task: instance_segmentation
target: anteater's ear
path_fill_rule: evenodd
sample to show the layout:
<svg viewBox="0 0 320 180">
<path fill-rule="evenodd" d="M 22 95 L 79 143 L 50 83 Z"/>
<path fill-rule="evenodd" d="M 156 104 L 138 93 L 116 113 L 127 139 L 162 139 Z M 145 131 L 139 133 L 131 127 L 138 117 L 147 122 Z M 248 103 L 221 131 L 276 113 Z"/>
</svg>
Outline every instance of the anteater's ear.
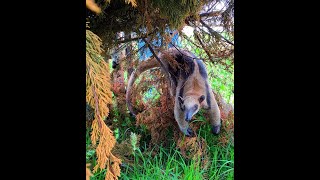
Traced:
<svg viewBox="0 0 320 180">
<path fill-rule="evenodd" d="M 200 95 L 199 102 L 200 104 L 204 99 L 205 101 L 205 96 L 203 94 L 201 97 Z"/>
</svg>

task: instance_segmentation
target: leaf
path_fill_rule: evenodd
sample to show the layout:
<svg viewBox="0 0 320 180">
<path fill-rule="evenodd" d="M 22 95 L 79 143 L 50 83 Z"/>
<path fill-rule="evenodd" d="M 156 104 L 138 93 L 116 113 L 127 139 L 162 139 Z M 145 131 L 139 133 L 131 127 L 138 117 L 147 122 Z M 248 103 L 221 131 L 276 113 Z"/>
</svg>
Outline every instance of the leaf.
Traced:
<svg viewBox="0 0 320 180">
<path fill-rule="evenodd" d="M 86 0 L 86 7 L 92 11 L 98 14 L 99 13 L 101 13 L 101 8 L 96 4 L 94 0 Z"/>
</svg>

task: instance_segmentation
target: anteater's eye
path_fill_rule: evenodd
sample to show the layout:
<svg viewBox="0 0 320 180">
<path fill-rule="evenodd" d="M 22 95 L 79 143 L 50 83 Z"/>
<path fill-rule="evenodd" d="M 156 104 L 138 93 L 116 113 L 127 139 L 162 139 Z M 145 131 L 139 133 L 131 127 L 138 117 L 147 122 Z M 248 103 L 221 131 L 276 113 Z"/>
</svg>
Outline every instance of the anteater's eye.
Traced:
<svg viewBox="0 0 320 180">
<path fill-rule="evenodd" d="M 198 105 L 195 105 L 194 108 L 196 111 L 198 109 Z"/>
<path fill-rule="evenodd" d="M 201 97 L 200 95 L 199 102 L 200 104 L 205 98 L 205 96 L 203 94 Z"/>
</svg>

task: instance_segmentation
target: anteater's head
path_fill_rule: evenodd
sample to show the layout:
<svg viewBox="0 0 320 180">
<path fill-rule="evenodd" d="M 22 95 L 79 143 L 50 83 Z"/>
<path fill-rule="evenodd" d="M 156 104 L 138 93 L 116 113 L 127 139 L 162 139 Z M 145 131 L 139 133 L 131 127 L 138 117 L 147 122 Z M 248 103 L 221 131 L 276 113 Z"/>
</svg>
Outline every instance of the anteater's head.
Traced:
<svg viewBox="0 0 320 180">
<path fill-rule="evenodd" d="M 179 100 L 180 109 L 184 112 L 184 116 L 186 121 L 189 122 L 195 114 L 199 111 L 200 107 L 200 104 L 205 100 L 205 96 L 204 95 L 198 96 L 200 95 L 192 95 L 182 98 L 180 97 L 178 98 Z"/>
</svg>

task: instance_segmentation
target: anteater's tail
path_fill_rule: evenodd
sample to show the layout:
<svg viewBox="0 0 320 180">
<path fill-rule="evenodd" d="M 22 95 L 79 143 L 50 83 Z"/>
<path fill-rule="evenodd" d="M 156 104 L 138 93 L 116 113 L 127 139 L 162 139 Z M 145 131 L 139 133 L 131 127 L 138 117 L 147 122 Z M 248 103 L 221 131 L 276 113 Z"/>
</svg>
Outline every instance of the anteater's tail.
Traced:
<svg viewBox="0 0 320 180">
<path fill-rule="evenodd" d="M 131 97 L 132 86 L 135 81 L 139 76 L 140 74 L 149 69 L 155 68 L 156 67 L 160 67 L 160 63 L 154 58 L 150 58 L 150 59 L 143 61 L 138 65 L 137 69 L 132 72 L 128 81 L 128 83 L 126 91 L 126 103 L 128 108 L 130 112 L 133 116 L 136 116 L 136 114 L 133 109 L 131 102 L 130 95 Z"/>
</svg>

